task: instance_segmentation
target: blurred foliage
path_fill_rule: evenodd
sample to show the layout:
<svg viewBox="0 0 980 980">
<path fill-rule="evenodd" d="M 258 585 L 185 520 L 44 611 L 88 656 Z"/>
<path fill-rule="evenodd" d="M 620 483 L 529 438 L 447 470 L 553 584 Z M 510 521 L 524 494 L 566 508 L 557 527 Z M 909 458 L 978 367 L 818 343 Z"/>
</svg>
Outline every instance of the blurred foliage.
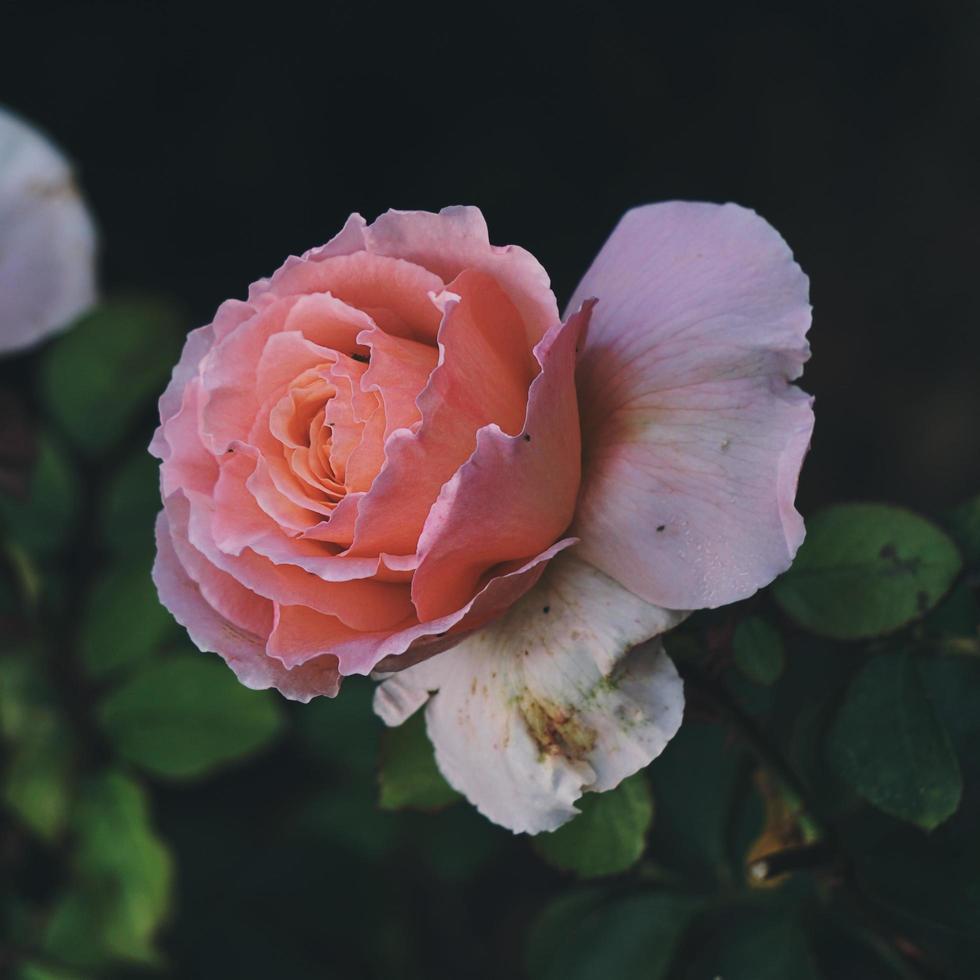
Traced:
<svg viewBox="0 0 980 980">
<path fill-rule="evenodd" d="M 534 925 L 528 940 L 527 969 L 530 976 L 547 980 L 602 980 L 609 977 L 641 977 L 653 980 L 666 978 L 682 935 L 698 906 L 697 900 L 689 896 L 663 891 L 645 890 L 634 893 L 608 894 L 596 888 L 563 895 L 546 908 Z"/>
<path fill-rule="evenodd" d="M 0 497 L 0 734 L 3 744 L 0 845 L 0 975 L 32 980 L 152 977 L 500 977 L 640 980 L 972 980 L 980 971 L 980 625 L 980 510 L 976 499 L 933 521 L 893 506 L 850 503 L 813 516 L 799 560 L 772 588 L 732 607 L 696 614 L 665 639 L 687 685 L 686 723 L 657 760 L 610 792 L 583 796 L 580 817 L 531 841 L 491 826 L 446 783 L 435 764 L 422 712 L 398 729 L 385 729 L 371 710 L 372 682 L 351 677 L 340 698 L 298 705 L 242 687 L 217 657 L 197 653 L 157 601 L 151 578 L 153 521 L 159 506 L 156 463 L 143 451 L 181 333 L 166 304 L 130 299 L 109 304 L 43 350 L 23 384 L 28 400 L 40 404 L 35 456 Z"/>
<path fill-rule="evenodd" d="M 907 653 L 881 654 L 869 661 L 852 681 L 828 739 L 828 751 L 832 766 L 866 799 L 885 812 L 931 830 L 950 817 L 959 805 L 962 789 L 959 766 L 944 724 L 929 700 L 914 660 Z"/>
<path fill-rule="evenodd" d="M 434 810 L 458 800 L 460 796 L 445 780 L 436 765 L 431 745 L 427 737 L 423 713 L 418 712 L 402 725 L 385 732 L 382 743 L 379 804 L 384 809 L 416 808 L 422 810 Z"/>
<path fill-rule="evenodd" d="M 18 546 L 31 553 L 41 556 L 57 550 L 70 530 L 77 515 L 78 503 L 76 495 L 77 479 L 72 471 L 70 458 L 52 437 L 43 435 L 39 441 L 38 454 L 25 497 L 20 499 L 0 494 L 0 520 L 4 526 L 7 548 Z"/>
<path fill-rule="evenodd" d="M 838 639 L 856 639 L 877 636 L 897 629 L 932 609 L 946 595 L 960 568 L 960 559 L 954 544 L 940 529 L 923 518 L 899 508 L 870 504 L 849 504 L 830 508 L 809 522 L 806 539 L 792 567 L 773 587 L 774 596 L 786 613 L 812 632 Z"/>
<path fill-rule="evenodd" d="M 138 783 L 120 772 L 108 771 L 87 779 L 78 796 L 73 816 L 74 847 L 69 885 L 55 905 L 46 926 L 42 950 L 59 961 L 84 967 L 97 967 L 112 959 L 155 965 L 161 961 L 153 941 L 170 903 L 172 869 L 169 851 L 152 830 L 147 796 Z"/>
<path fill-rule="evenodd" d="M 278 705 L 269 694 L 251 692 L 242 686 L 217 658 L 206 658 L 196 652 L 179 654 L 169 653 L 166 658 L 145 665 L 110 692 L 97 708 L 98 722 L 120 757 L 153 774 L 169 778 L 198 777 L 271 741 L 278 733 L 282 719 Z"/>
<path fill-rule="evenodd" d="M 40 392 L 50 417 L 81 452 L 92 454 L 106 451 L 121 438 L 148 401 L 161 392 L 179 355 L 182 315 L 163 300 L 138 299 L 110 301 L 89 314 L 51 345 L 41 367 Z"/>
<path fill-rule="evenodd" d="M 768 686 L 774 683 L 782 673 L 784 662 L 784 651 L 782 638 L 778 630 L 760 616 L 749 616 L 739 622 L 735 627 L 732 640 L 734 661 L 736 666 L 749 680 Z"/>
<path fill-rule="evenodd" d="M 102 677 L 128 667 L 151 656 L 169 638 L 176 638 L 179 632 L 171 616 L 159 603 L 150 575 L 150 559 L 146 558 L 125 559 L 109 564 L 94 580 L 79 623 L 78 640 L 78 658 L 85 668 L 94 678 Z"/>
<path fill-rule="evenodd" d="M 636 863 L 643 853 L 654 814 L 652 796 L 647 779 L 640 773 L 626 779 L 615 789 L 602 794 L 590 793 L 584 795 L 578 805 L 582 815 L 553 832 L 535 837 L 534 847 L 538 854 L 557 868 L 573 872 L 582 877 L 596 877 L 626 871 Z"/>
</svg>

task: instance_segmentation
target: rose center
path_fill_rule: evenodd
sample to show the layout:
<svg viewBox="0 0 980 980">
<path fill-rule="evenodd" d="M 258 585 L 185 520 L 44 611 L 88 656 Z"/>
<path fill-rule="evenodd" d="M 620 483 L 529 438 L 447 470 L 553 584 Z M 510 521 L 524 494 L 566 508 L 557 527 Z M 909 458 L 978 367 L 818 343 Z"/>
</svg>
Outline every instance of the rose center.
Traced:
<svg viewBox="0 0 980 980">
<path fill-rule="evenodd" d="M 370 467 L 375 455 L 367 443 L 371 440 L 372 419 L 379 410 L 379 401 L 375 393 L 361 391 L 360 377 L 367 368 L 366 358 L 353 358 L 338 354 L 335 360 L 305 371 L 292 381 L 270 415 L 270 430 L 281 445 L 284 459 L 293 475 L 302 485 L 306 494 L 320 504 L 332 508 L 350 491 L 363 489 L 365 465 Z"/>
</svg>

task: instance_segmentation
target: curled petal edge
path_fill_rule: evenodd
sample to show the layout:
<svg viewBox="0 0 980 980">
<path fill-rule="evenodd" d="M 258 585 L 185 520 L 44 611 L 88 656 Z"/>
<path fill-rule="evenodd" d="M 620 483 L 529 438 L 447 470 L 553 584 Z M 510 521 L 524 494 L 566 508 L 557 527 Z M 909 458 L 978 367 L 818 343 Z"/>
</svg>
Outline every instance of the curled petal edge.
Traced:
<svg viewBox="0 0 980 980">
<path fill-rule="evenodd" d="M 515 832 L 536 833 L 555 829 L 579 813 L 574 804 L 584 791 L 606 791 L 656 758 L 680 726 L 683 710 L 683 684 L 655 637 L 680 622 L 687 613 L 658 608 L 630 593 L 570 551 L 552 561 L 539 583 L 502 618 L 462 641 L 456 648 L 394 675 L 383 676 L 375 695 L 375 710 L 387 725 L 398 725 L 425 704 L 427 728 L 441 773 L 489 819 Z"/>
</svg>

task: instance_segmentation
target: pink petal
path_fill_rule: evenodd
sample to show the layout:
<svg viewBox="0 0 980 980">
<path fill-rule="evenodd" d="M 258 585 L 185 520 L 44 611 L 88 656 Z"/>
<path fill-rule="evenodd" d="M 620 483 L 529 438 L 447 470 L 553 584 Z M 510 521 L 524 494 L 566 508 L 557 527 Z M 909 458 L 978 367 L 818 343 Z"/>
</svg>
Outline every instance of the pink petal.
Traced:
<svg viewBox="0 0 980 980">
<path fill-rule="evenodd" d="M 274 687 L 288 698 L 304 702 L 321 695 L 333 697 L 339 689 L 340 682 L 336 659 L 328 655 L 313 659 L 293 671 L 286 670 L 281 663 L 265 655 L 265 637 L 250 633 L 221 616 L 203 596 L 201 587 L 192 579 L 176 554 L 166 514 L 160 513 L 157 523 L 157 553 L 153 571 L 153 578 L 161 599 L 180 624 L 186 628 L 192 640 L 202 651 L 219 653 L 246 687 L 259 690 Z M 224 583 L 225 590 L 242 589 L 229 576 Z M 251 604 L 261 604 L 262 600 L 252 594 Z"/>
<path fill-rule="evenodd" d="M 256 404 L 260 404 L 272 398 L 306 372 L 325 365 L 330 365 L 338 358 L 335 350 L 311 341 L 299 331 L 287 330 L 270 337 L 263 347 L 252 381 L 252 388 L 256 398 Z"/>
<path fill-rule="evenodd" d="M 314 293 L 299 297 L 291 308 L 284 325 L 285 330 L 299 332 L 313 343 L 349 356 L 356 352 L 365 353 L 357 339 L 358 333 L 374 326 L 371 317 L 329 293 Z"/>
<path fill-rule="evenodd" d="M 164 513 L 172 547 L 183 569 L 199 589 L 202 596 L 217 614 L 238 629 L 265 641 L 273 626 L 273 603 L 242 586 L 236 579 L 217 568 L 189 543 L 187 536 L 188 512 L 186 501 L 176 494 L 165 502 Z"/>
<path fill-rule="evenodd" d="M 283 330 L 289 313 L 296 301 L 295 297 L 278 300 L 269 297 L 251 318 L 238 326 L 212 348 L 201 363 L 200 379 L 205 398 L 201 410 L 201 436 L 206 446 L 217 455 L 223 454 L 234 440 L 245 441 L 263 399 L 255 385 L 256 371 L 266 344 L 271 336 Z"/>
<path fill-rule="evenodd" d="M 161 486 L 163 497 L 167 496 L 179 489 L 184 489 L 207 493 L 213 488 L 218 476 L 218 467 L 214 456 L 205 449 L 200 440 L 200 407 L 203 398 L 199 381 L 196 377 L 189 380 L 184 389 L 179 410 L 159 426 L 149 449 L 162 460 L 161 473 Z"/>
<path fill-rule="evenodd" d="M 422 418 L 416 401 L 427 382 L 438 361 L 438 351 L 434 346 L 392 336 L 375 327 L 361 334 L 359 340 L 371 350 L 370 365 L 361 378 L 362 387 L 375 390 L 384 404 L 385 426 L 385 438 L 396 428 L 409 428 Z"/>
<path fill-rule="evenodd" d="M 565 538 L 520 567 L 494 578 L 460 608 L 447 615 L 428 622 L 407 621 L 402 627 L 394 630 L 354 631 L 345 629 L 336 617 L 324 616 L 306 606 L 282 604 L 277 608 L 275 625 L 267 650 L 288 667 L 295 667 L 325 653 L 337 656 L 342 675 L 369 673 L 383 663 L 384 670 L 396 670 L 412 665 L 451 647 L 466 635 L 499 615 L 536 583 L 549 560 L 575 542 Z"/>
<path fill-rule="evenodd" d="M 214 329 L 209 325 L 193 330 L 188 334 L 179 360 L 172 372 L 171 378 L 158 403 L 159 416 L 162 421 L 154 433 L 149 449 L 151 454 L 162 460 L 169 456 L 170 448 L 164 436 L 164 426 L 180 409 L 185 397 L 185 389 L 192 379 L 196 379 L 200 364 L 214 343 Z"/>
<path fill-rule="evenodd" d="M 439 326 L 440 315 L 429 296 L 444 289 L 444 282 L 431 271 L 413 263 L 368 252 L 362 251 L 344 255 L 332 255 L 321 260 L 310 257 L 289 260 L 272 277 L 253 284 L 249 292 L 249 301 L 253 303 L 268 295 L 284 297 L 326 293 L 365 313 L 390 332 L 423 342 L 433 342 Z M 378 311 L 388 311 L 383 321 L 378 316 Z"/>
<path fill-rule="evenodd" d="M 304 506 L 299 506 L 280 492 L 271 478 L 266 460 L 260 456 L 256 459 L 255 471 L 247 478 L 246 486 L 260 508 L 289 535 L 297 536 L 313 529 L 320 520 L 320 515 Z"/>
<path fill-rule="evenodd" d="M 670 608 L 716 607 L 748 596 L 788 567 L 803 537 L 803 524 L 793 505 L 797 478 L 813 425 L 811 399 L 788 382 L 799 376 L 809 352 L 805 339 L 810 320 L 806 280 L 782 238 L 755 213 L 733 205 L 671 203 L 638 208 L 624 216 L 577 289 L 570 308 L 592 295 L 598 299 L 578 374 L 585 446 L 585 470 L 575 529 L 582 539 L 581 556 L 645 599 Z"/>
<path fill-rule="evenodd" d="M 211 500 L 200 495 L 179 491 L 166 501 L 170 515 L 180 512 L 186 514 L 188 542 L 209 561 L 240 582 L 245 588 L 275 602 L 305 605 L 328 616 L 335 616 L 356 629 L 390 629 L 413 613 L 406 586 L 374 580 L 381 559 L 349 559 L 303 554 L 301 548 L 311 543 L 297 541 L 271 531 L 264 537 L 258 537 L 238 555 L 223 552 L 215 543 L 213 527 L 215 507 Z"/>
<path fill-rule="evenodd" d="M 352 554 L 413 553 L 427 515 L 443 486 L 474 451 L 478 429 L 495 422 L 512 435 L 520 432 L 526 411 L 528 386 L 539 368 L 524 341 L 525 329 L 516 309 L 494 281 L 481 272 L 472 271 L 461 274 L 454 283 L 455 296 L 446 300 L 446 311 L 439 337 L 443 355 L 418 401 L 423 421 L 418 431 L 398 430 L 390 436 L 385 446 L 386 462 L 365 499 L 361 503 Z"/>
<path fill-rule="evenodd" d="M 577 346 L 589 320 L 590 303 L 564 323 L 555 326 L 534 350 L 541 370 L 531 385 L 522 434 L 510 435 L 494 424 L 481 429 L 473 454 L 444 487 L 427 519 L 419 541 L 420 562 L 413 581 L 412 596 L 421 620 L 436 618 L 463 603 L 493 566 L 526 559 L 558 539 L 571 523 L 580 481 L 581 444 L 574 375 Z"/>
<path fill-rule="evenodd" d="M 491 246 L 485 218 L 477 207 L 446 207 L 438 213 L 391 210 L 380 216 L 364 231 L 368 248 L 374 252 L 409 260 L 435 272 L 448 282 L 467 268 L 487 272 L 504 288 L 526 326 L 528 347 L 533 347 L 560 318 L 547 273 L 530 253 L 516 246 Z"/>
</svg>

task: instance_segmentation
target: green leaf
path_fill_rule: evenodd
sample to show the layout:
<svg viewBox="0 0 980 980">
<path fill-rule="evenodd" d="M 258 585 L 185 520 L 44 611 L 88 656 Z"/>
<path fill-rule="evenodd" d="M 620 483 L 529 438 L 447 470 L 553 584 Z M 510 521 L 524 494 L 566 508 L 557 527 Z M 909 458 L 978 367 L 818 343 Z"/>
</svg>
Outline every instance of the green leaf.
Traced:
<svg viewBox="0 0 980 980">
<path fill-rule="evenodd" d="M 32 962 L 21 965 L 18 975 L 18 980 L 84 980 L 80 974 L 72 970 L 67 970 L 60 967 L 54 967 L 37 962 Z"/>
<path fill-rule="evenodd" d="M 980 660 L 970 657 L 941 656 L 918 659 L 917 663 L 928 697 L 949 735 L 959 762 L 963 779 L 964 791 L 957 813 L 944 830 L 957 831 L 967 836 L 973 836 L 975 827 L 980 826 L 980 712 L 976 709 L 980 701 Z"/>
<path fill-rule="evenodd" d="M 92 677 L 104 677 L 122 667 L 126 667 L 145 659 L 158 650 L 169 639 L 178 635 L 174 620 L 160 603 L 150 575 L 150 559 L 128 559 L 110 568 L 98 578 L 88 599 L 79 629 L 79 657 Z"/>
<path fill-rule="evenodd" d="M 709 886 L 734 881 L 729 834 L 740 778 L 744 775 L 743 754 L 721 726 L 688 720 L 649 769 L 657 811 L 656 824 L 650 837 L 651 851 L 658 862 Z"/>
<path fill-rule="evenodd" d="M 45 679 L 37 651 L 7 651 L 0 659 L 0 734 L 6 743 L 6 763 L 3 769 L 2 796 L 5 806 L 44 840 L 51 841 L 59 835 L 66 823 L 71 792 L 73 742 L 61 718 L 59 708 Z"/>
<path fill-rule="evenodd" d="M 386 730 L 382 737 L 381 765 L 379 777 L 380 787 L 380 807 L 389 810 L 406 808 L 433 810 L 449 805 L 460 798 L 459 794 L 448 784 L 437 768 L 432 747 L 425 730 L 424 713 L 418 712 L 400 726 Z"/>
<path fill-rule="evenodd" d="M 27 498 L 23 500 L 0 494 L 0 521 L 8 538 L 33 555 L 46 555 L 57 551 L 71 531 L 76 518 L 79 487 L 67 454 L 55 440 L 46 435 L 39 438 L 38 455 L 32 475 Z"/>
<path fill-rule="evenodd" d="M 951 534 L 960 546 L 967 564 L 973 567 L 980 566 L 980 495 L 958 506 L 950 516 L 949 523 Z"/>
<path fill-rule="evenodd" d="M 773 584 L 773 594 L 784 611 L 801 626 L 820 635 L 841 639 L 857 639 L 893 632 L 933 608 L 949 590 L 962 564 L 954 543 L 936 526 L 918 515 L 896 507 L 872 504 L 846 504 L 827 509 L 809 522 L 807 537 L 790 570 Z"/>
<path fill-rule="evenodd" d="M 119 959 L 151 964 L 158 961 L 153 939 L 169 908 L 172 880 L 172 866 L 168 851 L 150 827 L 148 803 L 140 785 L 118 772 L 108 772 L 89 781 L 81 796 L 73 820 L 76 842 L 73 879 L 68 891 L 56 905 L 45 936 L 45 952 L 67 964 L 85 967 L 98 965 L 107 959 Z"/>
<path fill-rule="evenodd" d="M 69 332 L 58 338 L 48 350 L 42 363 L 41 393 L 48 412 L 75 445 L 88 454 L 100 453 L 118 441 L 133 423 L 141 410 L 163 390 L 178 355 L 183 332 L 180 315 L 163 302 L 155 299 L 121 299 L 104 304 L 85 317 Z"/>
<path fill-rule="evenodd" d="M 810 937 L 821 976 L 841 980 L 919 980 L 919 974 L 909 966 L 891 943 L 865 928 L 856 909 L 841 895 L 840 908 L 833 910 L 831 915 L 822 916 L 816 923 Z"/>
<path fill-rule="evenodd" d="M 537 980 L 661 980 L 666 977 L 681 937 L 698 906 L 689 897 L 660 891 L 649 891 L 609 900 L 597 889 L 567 893 L 544 910 L 529 934 L 526 956 L 527 974 Z"/>
<path fill-rule="evenodd" d="M 967 639 L 980 639 L 980 607 L 968 581 L 962 581 L 952 591 L 924 620 L 925 631 L 931 636 L 943 638 L 956 637 Z"/>
<path fill-rule="evenodd" d="M 750 616 L 738 623 L 735 629 L 733 639 L 733 648 L 735 664 L 745 676 L 756 683 L 768 686 L 774 683 L 780 676 L 784 663 L 784 654 L 782 638 L 778 631 L 766 620 L 758 616 Z"/>
<path fill-rule="evenodd" d="M 159 477 L 159 463 L 142 447 L 114 472 L 102 496 L 100 518 L 103 539 L 113 551 L 129 552 L 134 549 L 152 552 L 155 517 L 161 508 Z"/>
<path fill-rule="evenodd" d="M 829 765 L 825 748 L 827 735 L 855 671 L 854 647 L 811 636 L 801 635 L 793 638 L 792 655 L 787 658 L 784 672 L 775 686 L 775 705 L 767 734 L 785 753 L 787 761 L 812 796 L 820 812 L 831 816 L 842 808 L 852 808 L 858 802 L 854 792 Z"/>
<path fill-rule="evenodd" d="M 281 729 L 282 714 L 269 693 L 246 690 L 220 660 L 204 654 L 178 654 L 149 662 L 107 696 L 98 709 L 99 723 L 121 757 L 156 775 L 169 778 L 199 777 L 223 764 L 245 756 L 271 741 Z"/>
<path fill-rule="evenodd" d="M 916 664 L 910 655 L 903 653 L 873 657 L 852 682 L 828 739 L 828 755 L 831 765 L 863 797 L 884 812 L 931 830 L 955 813 L 963 790 L 959 766 L 946 730 L 928 698 Z"/>
<path fill-rule="evenodd" d="M 626 870 L 638 861 L 646 846 L 646 838 L 653 819 L 653 801 L 646 775 L 641 772 L 625 780 L 608 793 L 586 793 L 578 803 L 581 814 L 554 832 L 539 835 L 532 840 L 534 848 L 540 856 L 559 869 L 573 872 L 584 878 L 618 873 Z"/>
<path fill-rule="evenodd" d="M 926 837 L 917 828 L 871 817 L 841 825 L 842 840 L 851 858 L 859 894 L 875 900 L 874 917 L 883 933 L 901 936 L 924 952 L 923 960 L 943 967 L 935 976 L 974 978 L 980 957 L 980 933 L 976 927 L 980 917 L 980 843 L 975 832 L 975 824 L 963 828 L 965 832 L 955 839 L 946 827 Z"/>
<path fill-rule="evenodd" d="M 13 747 L 3 776 L 3 800 L 6 806 L 40 837 L 50 842 L 60 834 L 66 823 L 70 799 L 73 754 L 71 737 L 53 710 L 35 711 L 31 729 L 20 742 Z"/>
<path fill-rule="evenodd" d="M 0 658 L 0 736 L 9 741 L 14 741 L 29 735 L 36 722 L 38 710 L 45 711 L 51 700 L 51 694 L 41 671 L 39 655 L 35 650 L 4 650 Z"/>
<path fill-rule="evenodd" d="M 784 913 L 778 911 L 758 910 L 740 916 L 732 923 L 712 933 L 704 949 L 697 954 L 688 971 L 684 975 L 686 980 L 820 980 L 805 936 L 798 925 Z"/>
</svg>

